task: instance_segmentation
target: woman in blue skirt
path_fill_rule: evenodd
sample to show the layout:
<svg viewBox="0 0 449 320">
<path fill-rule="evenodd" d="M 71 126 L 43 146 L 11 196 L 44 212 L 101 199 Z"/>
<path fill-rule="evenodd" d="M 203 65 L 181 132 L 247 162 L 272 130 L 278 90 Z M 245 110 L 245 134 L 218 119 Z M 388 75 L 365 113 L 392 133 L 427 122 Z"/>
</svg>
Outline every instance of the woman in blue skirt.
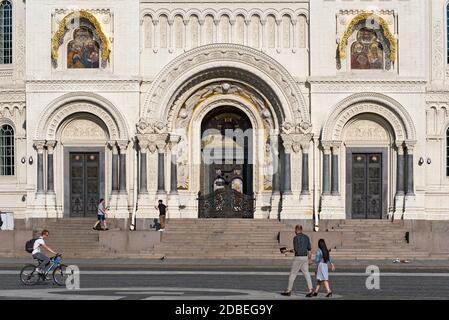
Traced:
<svg viewBox="0 0 449 320">
<path fill-rule="evenodd" d="M 335 267 L 332 260 L 328 249 L 324 240 L 325 239 L 320 239 L 318 243 L 318 247 L 315 258 L 315 262 L 317 265 L 317 269 L 316 273 L 317 283 L 316 287 L 314 291 L 313 296 L 317 296 L 322 282 L 327 292 L 326 297 L 331 297 L 333 293 L 329 286 L 328 263 L 332 264 L 331 265 L 331 270 L 335 272 Z"/>
</svg>

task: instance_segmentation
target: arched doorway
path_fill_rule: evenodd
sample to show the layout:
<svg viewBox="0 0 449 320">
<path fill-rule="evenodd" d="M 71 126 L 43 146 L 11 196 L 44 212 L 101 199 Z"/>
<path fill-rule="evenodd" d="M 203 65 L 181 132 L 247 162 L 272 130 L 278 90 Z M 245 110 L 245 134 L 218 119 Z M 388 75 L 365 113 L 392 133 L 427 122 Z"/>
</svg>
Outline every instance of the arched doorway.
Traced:
<svg viewBox="0 0 449 320">
<path fill-rule="evenodd" d="M 201 126 L 201 155 L 199 213 L 199 218 L 252 218 L 254 213 L 253 174 L 253 160 L 251 151 L 253 147 L 253 132 L 251 122 L 245 113 L 233 106 L 222 106 L 209 112 L 203 120 Z"/>
<path fill-rule="evenodd" d="M 108 129 L 102 120 L 96 116 L 88 113 L 77 113 L 67 118 L 58 129 L 57 137 L 62 147 L 60 151 L 60 162 L 62 165 L 65 178 L 63 182 L 64 206 L 64 212 L 67 217 L 96 217 L 98 202 L 100 198 L 105 198 L 106 192 L 106 179 L 105 175 L 106 167 L 106 148 L 109 137 Z"/>
</svg>

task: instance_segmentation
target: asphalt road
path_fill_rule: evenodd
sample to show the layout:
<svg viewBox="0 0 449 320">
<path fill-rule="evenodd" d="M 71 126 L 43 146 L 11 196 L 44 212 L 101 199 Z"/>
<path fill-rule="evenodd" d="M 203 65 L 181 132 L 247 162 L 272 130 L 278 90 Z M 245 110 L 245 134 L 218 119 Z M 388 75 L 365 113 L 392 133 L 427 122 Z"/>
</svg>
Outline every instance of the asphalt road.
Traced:
<svg viewBox="0 0 449 320">
<path fill-rule="evenodd" d="M 103 300 L 116 299 L 185 299 L 199 300 L 203 299 L 238 300 L 305 299 L 306 287 L 305 281 L 302 275 L 298 276 L 294 288 L 295 294 L 291 297 L 283 297 L 279 293 L 285 289 L 288 279 L 288 270 L 276 268 L 252 271 L 247 268 L 239 270 L 215 270 L 205 269 L 187 270 L 172 268 L 168 270 L 147 270 L 140 268 L 133 270 L 100 270 L 96 267 L 89 270 L 80 269 L 80 290 L 68 290 L 54 285 L 50 282 L 40 284 L 30 287 L 22 285 L 19 279 L 19 269 L 0 270 L 0 300 L 19 299 L 99 299 Z M 330 283 L 335 296 L 330 299 L 403 300 L 420 299 L 443 300 L 449 300 L 449 272 L 439 271 L 424 272 L 420 270 L 409 269 L 405 272 L 398 271 L 380 272 L 379 281 L 379 289 L 368 290 L 366 286 L 368 275 L 360 271 L 352 272 L 346 271 L 331 273 Z M 325 299 L 324 293 L 317 298 Z M 374 284 L 374 280 L 370 278 L 369 283 Z"/>
</svg>

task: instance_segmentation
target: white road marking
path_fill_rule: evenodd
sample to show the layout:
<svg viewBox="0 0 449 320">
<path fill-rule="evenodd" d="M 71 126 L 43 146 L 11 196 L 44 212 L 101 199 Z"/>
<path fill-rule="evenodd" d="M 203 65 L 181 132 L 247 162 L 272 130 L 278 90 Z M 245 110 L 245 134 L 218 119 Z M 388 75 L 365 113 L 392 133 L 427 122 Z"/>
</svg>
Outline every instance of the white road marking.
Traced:
<svg viewBox="0 0 449 320">
<path fill-rule="evenodd" d="M 288 276 L 291 272 L 273 272 L 251 271 L 168 271 L 147 271 L 143 270 L 137 271 L 86 271 L 80 270 L 80 275 L 199 275 L 242 276 Z M 427 272 L 425 273 L 415 272 L 411 273 L 401 272 L 381 272 L 381 276 L 398 277 L 449 277 L 449 273 L 431 273 Z M 369 275 L 365 273 L 336 272 L 334 273 L 330 273 L 330 276 L 344 276 L 365 277 Z M 20 270 L 0 270 L 0 275 L 19 275 Z M 297 274 L 301 276 L 301 273 Z"/>
<path fill-rule="evenodd" d="M 129 288 L 85 288 L 74 291 L 59 288 L 35 289 L 26 289 L 6 290 L 0 291 L 0 297 L 37 299 L 54 300 L 117 300 L 140 293 L 147 296 L 142 300 L 275 300 L 302 300 L 307 299 L 304 292 L 296 292 L 290 297 L 286 297 L 282 296 L 278 293 L 256 290 L 221 289 L 199 288 L 147 287 L 133 287 Z M 313 299 L 324 298 L 324 294 L 321 294 Z M 333 298 L 341 298 L 342 296 L 334 294 Z M 185 295 L 190 292 L 193 292 L 197 294 Z M 95 292 L 94 295 L 88 293 Z M 221 293 L 225 295 L 218 295 Z"/>
</svg>

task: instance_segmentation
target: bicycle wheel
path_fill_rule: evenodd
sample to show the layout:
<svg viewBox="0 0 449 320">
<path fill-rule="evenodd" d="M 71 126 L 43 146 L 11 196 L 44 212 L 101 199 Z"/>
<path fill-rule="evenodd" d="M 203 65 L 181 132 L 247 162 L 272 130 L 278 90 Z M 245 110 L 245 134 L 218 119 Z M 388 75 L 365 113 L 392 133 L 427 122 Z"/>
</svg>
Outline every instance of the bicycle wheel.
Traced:
<svg viewBox="0 0 449 320">
<path fill-rule="evenodd" d="M 60 265 L 54 269 L 53 274 L 53 279 L 54 283 L 60 286 L 62 286 L 66 285 L 66 282 L 67 278 L 69 275 L 66 270 L 67 269 L 67 265 L 62 264 Z"/>
<path fill-rule="evenodd" d="M 40 279 L 40 275 L 39 274 L 36 270 L 36 266 L 31 264 L 26 264 L 22 269 L 20 273 L 20 278 L 21 282 L 25 285 L 33 285 L 37 283 Z"/>
</svg>

